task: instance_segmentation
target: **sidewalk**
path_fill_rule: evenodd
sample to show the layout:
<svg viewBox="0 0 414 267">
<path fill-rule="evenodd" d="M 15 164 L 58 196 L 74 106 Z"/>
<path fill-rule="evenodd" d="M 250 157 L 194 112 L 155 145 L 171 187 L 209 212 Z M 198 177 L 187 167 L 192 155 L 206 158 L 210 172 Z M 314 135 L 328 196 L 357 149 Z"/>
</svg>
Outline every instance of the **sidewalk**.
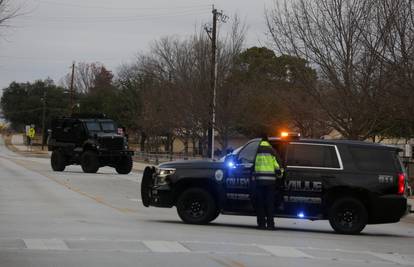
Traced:
<svg viewBox="0 0 414 267">
<path fill-rule="evenodd" d="M 24 144 L 24 138 L 23 134 L 13 134 L 15 135 L 7 136 L 3 136 L 4 139 L 7 147 L 14 152 L 24 155 L 38 157 L 47 158 L 51 155 L 50 154 L 47 150 L 47 146 L 44 147 L 44 150 L 41 149 L 41 146 L 36 145 L 36 146 L 29 147 Z"/>
<path fill-rule="evenodd" d="M 46 145 L 45 150 L 42 151 L 40 146 L 34 146 L 33 145 L 32 150 L 29 150 L 28 146 L 24 145 L 24 136 L 21 134 L 14 134 L 9 137 L 5 136 L 4 137 L 5 142 L 7 147 L 14 152 L 24 155 L 36 157 L 47 158 L 51 157 L 50 156 L 51 152 L 47 151 L 47 147 Z M 143 162 L 139 162 L 134 160 L 133 166 L 133 170 L 138 171 L 143 171 L 146 167 L 151 165 L 151 164 Z"/>
</svg>

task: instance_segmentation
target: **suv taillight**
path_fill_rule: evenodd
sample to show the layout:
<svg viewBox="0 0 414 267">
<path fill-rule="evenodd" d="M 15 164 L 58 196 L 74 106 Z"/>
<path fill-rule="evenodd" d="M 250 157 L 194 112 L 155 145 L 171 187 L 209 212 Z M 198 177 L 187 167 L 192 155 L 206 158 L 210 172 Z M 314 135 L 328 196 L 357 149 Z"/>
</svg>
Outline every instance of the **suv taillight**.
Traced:
<svg viewBox="0 0 414 267">
<path fill-rule="evenodd" d="M 403 195 L 405 192 L 405 174 L 403 173 L 399 173 L 398 176 L 398 193 L 399 195 Z"/>
</svg>

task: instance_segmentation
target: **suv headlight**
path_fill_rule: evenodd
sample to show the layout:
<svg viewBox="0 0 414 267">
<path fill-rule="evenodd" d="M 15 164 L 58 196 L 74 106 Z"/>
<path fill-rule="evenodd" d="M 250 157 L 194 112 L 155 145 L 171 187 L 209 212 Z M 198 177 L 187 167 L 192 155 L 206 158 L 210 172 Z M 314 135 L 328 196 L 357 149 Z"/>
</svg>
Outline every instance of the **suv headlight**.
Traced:
<svg viewBox="0 0 414 267">
<path fill-rule="evenodd" d="M 176 169 L 172 168 L 158 168 L 156 172 L 155 185 L 165 185 L 169 183 L 168 178 L 169 176 L 173 175 L 176 171 Z"/>
</svg>

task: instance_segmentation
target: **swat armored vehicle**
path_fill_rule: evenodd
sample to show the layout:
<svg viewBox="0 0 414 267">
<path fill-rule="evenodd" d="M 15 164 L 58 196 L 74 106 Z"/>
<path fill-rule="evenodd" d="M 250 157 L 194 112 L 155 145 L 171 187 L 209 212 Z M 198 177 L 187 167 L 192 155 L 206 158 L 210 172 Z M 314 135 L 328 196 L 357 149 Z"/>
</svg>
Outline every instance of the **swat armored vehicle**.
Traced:
<svg viewBox="0 0 414 267">
<path fill-rule="evenodd" d="M 103 115 L 76 114 L 69 117 L 58 118 L 52 120 L 51 127 L 51 132 L 48 138 L 48 150 L 52 151 L 51 160 L 51 166 L 54 171 L 64 171 L 65 167 L 69 165 L 77 164 L 81 165 L 82 169 L 85 173 L 96 173 L 100 167 L 107 166 L 114 167 L 119 174 L 126 174 L 130 173 L 133 163 L 132 159 L 133 151 L 129 150 L 127 137 L 118 133 L 117 123 Z"/>
<path fill-rule="evenodd" d="M 316 220 L 328 219 L 335 232 L 345 234 L 356 234 L 361 232 L 367 224 L 394 223 L 409 212 L 406 193 L 407 183 L 406 174 L 398 156 L 399 148 L 358 141 L 302 139 L 290 136 L 283 138 L 270 138 L 270 142 L 279 154 L 285 168 L 284 180 L 279 186 L 279 193 L 274 204 L 276 217 Z M 186 223 L 203 224 L 213 221 L 220 213 L 234 215 L 248 215 L 255 216 L 255 210 L 251 200 L 251 179 L 256 152 L 261 139 L 254 139 L 219 161 L 204 160 L 200 161 L 180 161 L 164 163 L 154 167 L 146 167 L 140 189 L 144 206 L 167 207 L 176 206 L 179 217 Z"/>
</svg>

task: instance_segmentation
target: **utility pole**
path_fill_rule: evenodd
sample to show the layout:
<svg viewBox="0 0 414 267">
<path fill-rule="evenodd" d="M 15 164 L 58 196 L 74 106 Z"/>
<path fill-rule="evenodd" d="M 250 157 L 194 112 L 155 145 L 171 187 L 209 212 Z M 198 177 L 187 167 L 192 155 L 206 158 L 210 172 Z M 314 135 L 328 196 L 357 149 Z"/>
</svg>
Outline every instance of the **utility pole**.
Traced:
<svg viewBox="0 0 414 267">
<path fill-rule="evenodd" d="M 213 18 L 212 27 L 204 27 L 211 41 L 211 81 L 210 79 L 212 93 L 211 104 L 210 102 L 211 108 L 211 120 L 209 129 L 208 134 L 208 155 L 214 160 L 214 154 L 215 138 L 214 133 L 216 117 L 216 100 L 217 78 L 217 64 L 216 60 L 217 40 L 217 25 L 218 19 L 225 23 L 228 18 L 222 11 L 219 13 L 213 4 L 212 9 Z"/>
<path fill-rule="evenodd" d="M 71 69 L 72 68 L 71 78 L 70 89 L 70 109 L 71 113 L 73 112 L 74 104 L 74 76 L 75 66 L 75 62 L 73 61 L 72 65 Z"/>
<path fill-rule="evenodd" d="M 45 123 L 46 107 L 46 90 L 43 94 L 42 102 L 43 102 L 42 119 L 42 150 L 44 149 L 45 141 Z"/>
</svg>

